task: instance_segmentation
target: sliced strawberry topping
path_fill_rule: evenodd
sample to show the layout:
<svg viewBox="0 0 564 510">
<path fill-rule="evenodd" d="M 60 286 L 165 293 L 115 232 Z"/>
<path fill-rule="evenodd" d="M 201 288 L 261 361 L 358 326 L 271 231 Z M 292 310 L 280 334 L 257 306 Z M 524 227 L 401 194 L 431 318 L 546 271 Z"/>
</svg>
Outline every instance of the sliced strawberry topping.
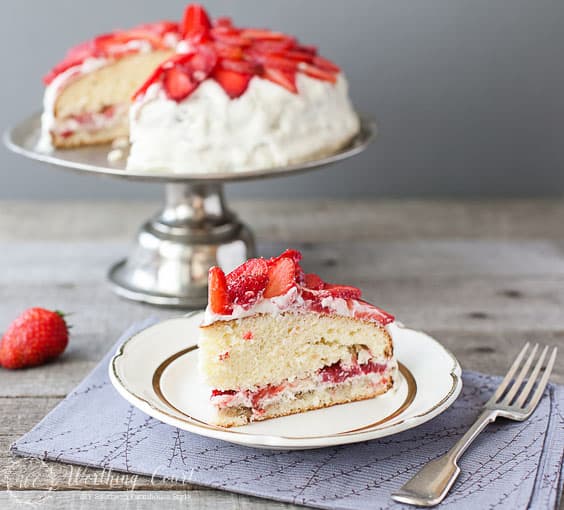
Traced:
<svg viewBox="0 0 564 510">
<path fill-rule="evenodd" d="M 296 48 L 297 49 L 300 51 L 301 51 L 315 55 L 317 54 L 318 50 L 316 46 L 310 45 L 297 45 Z"/>
<path fill-rule="evenodd" d="M 218 267 L 213 267 L 209 270 L 208 281 L 208 298 L 211 309 L 213 313 L 224 315 L 230 314 L 231 310 L 229 296 L 227 286 L 226 277 L 222 269 Z"/>
<path fill-rule="evenodd" d="M 232 99 L 240 97 L 246 90 L 252 77 L 252 74 L 244 74 L 224 69 L 217 68 L 212 75 L 215 80 L 219 83 L 227 94 Z"/>
<path fill-rule="evenodd" d="M 172 66 L 161 65 L 135 94 L 134 99 L 143 94 L 152 83 L 158 82 L 163 84 L 169 97 L 177 101 L 185 99 L 197 88 L 199 83 L 211 75 L 216 67 L 244 75 L 259 76 L 297 94 L 296 73 L 300 72 L 317 79 L 335 83 L 340 70 L 335 64 L 317 54 L 317 47 L 302 45 L 293 37 L 280 32 L 263 29 L 247 28 L 241 29 L 234 26 L 230 18 L 218 18 L 212 23 L 205 9 L 199 4 L 191 4 L 186 9 L 181 23 L 166 21 L 139 25 L 129 30 L 123 30 L 101 35 L 70 50 L 64 60 L 45 76 L 44 80 L 47 85 L 58 75 L 70 68 L 81 65 L 87 58 L 103 58 L 118 59 L 143 50 L 146 45 L 130 44 L 139 41 L 149 43 L 152 49 L 168 49 L 180 37 L 188 41 L 189 53 L 196 55 L 191 63 L 183 62 L 184 66 L 172 71 Z M 218 80 L 231 98 L 238 98 L 246 89 L 250 78 L 226 73 L 218 73 Z M 215 56 L 211 59 L 203 54 L 211 52 Z M 204 59 L 209 64 L 197 63 L 198 59 Z M 176 34 L 176 38 L 164 38 L 169 34 Z M 174 56 L 173 62 L 178 62 Z"/>
<path fill-rule="evenodd" d="M 305 274 L 305 287 L 306 287 L 311 290 L 321 290 L 325 287 L 325 283 L 318 275 L 311 273 L 307 274 Z"/>
<path fill-rule="evenodd" d="M 365 305 L 365 309 L 356 311 L 354 317 L 358 319 L 363 319 L 376 322 L 382 325 L 386 325 L 394 321 L 395 317 L 387 312 L 375 306 L 363 301 L 360 301 Z"/>
<path fill-rule="evenodd" d="M 282 257 L 272 264 L 270 266 L 268 274 L 268 284 L 264 292 L 264 298 L 270 298 L 286 294 L 290 289 L 296 285 L 295 273 L 296 271 L 296 266 L 293 259 L 288 257 Z"/>
<path fill-rule="evenodd" d="M 218 27 L 211 30 L 211 34 L 214 40 L 220 42 L 224 44 L 229 45 L 240 47 L 247 47 L 251 45 L 252 41 L 248 39 L 241 37 L 237 31 L 230 29 L 226 30 L 221 27 Z"/>
<path fill-rule="evenodd" d="M 178 101 L 183 100 L 195 90 L 201 82 L 208 78 L 216 65 L 217 61 L 217 56 L 214 49 L 206 45 L 199 45 L 194 52 L 188 53 L 177 54 L 172 57 L 160 65 L 144 84 L 136 91 L 133 97 L 136 98 L 145 92 L 150 85 L 157 82 L 162 79 L 163 87 L 169 98 Z"/>
<path fill-rule="evenodd" d="M 252 49 L 259 52 L 268 53 L 273 53 L 282 52 L 291 49 L 295 44 L 295 39 L 289 38 L 279 40 L 254 40 L 252 43 Z"/>
<path fill-rule="evenodd" d="M 284 258 L 288 258 L 292 259 L 295 265 L 295 280 L 297 284 L 302 284 L 304 280 L 304 273 L 299 263 L 302 258 L 302 254 L 298 251 L 293 249 L 287 249 L 281 254 L 277 257 L 270 258 L 268 262 L 270 267 L 279 260 Z"/>
<path fill-rule="evenodd" d="M 362 293 L 360 289 L 352 286 L 336 285 L 325 283 L 323 290 L 329 293 L 329 295 L 336 298 L 349 299 L 358 299 L 361 297 Z"/>
<path fill-rule="evenodd" d="M 320 56 L 314 56 L 313 61 L 314 65 L 323 70 L 325 70 L 334 73 L 339 73 L 341 69 L 332 62 L 331 61 Z"/>
<path fill-rule="evenodd" d="M 267 68 L 277 69 L 288 72 L 293 72 L 297 71 L 299 63 L 301 65 L 298 61 L 273 54 L 265 54 L 253 52 L 251 54 L 254 60 L 255 60 Z"/>
<path fill-rule="evenodd" d="M 285 50 L 277 52 L 274 51 L 270 54 L 277 56 L 282 57 L 286 59 L 293 60 L 299 62 L 307 62 L 312 63 L 316 57 L 310 53 L 297 50 Z"/>
<path fill-rule="evenodd" d="M 269 68 L 265 68 L 262 76 L 266 79 L 283 87 L 292 93 L 297 94 L 298 92 L 296 81 L 296 77 L 295 72 L 287 72 L 279 69 Z"/>
<path fill-rule="evenodd" d="M 253 29 L 249 28 L 241 31 L 241 36 L 245 38 L 251 39 L 270 40 L 283 40 L 289 37 L 284 33 L 271 31 L 267 29 Z"/>
<path fill-rule="evenodd" d="M 216 42 L 215 47 L 217 54 L 220 59 L 241 60 L 243 57 L 243 51 L 241 47 L 227 45 L 222 43 Z"/>
<path fill-rule="evenodd" d="M 240 73 L 245 74 L 255 75 L 257 71 L 257 64 L 249 61 L 243 60 L 236 60 L 224 58 L 219 61 L 218 67 L 228 70 Z"/>
<path fill-rule="evenodd" d="M 195 80 L 193 80 L 186 70 L 179 67 L 173 67 L 173 68 L 166 70 L 164 74 L 164 87 L 167 93 L 168 97 L 176 101 L 180 101 L 187 97 L 191 92 L 197 88 L 198 84 Z"/>
<path fill-rule="evenodd" d="M 255 259 L 250 259 L 227 275 L 226 279 L 228 288 L 229 296 L 232 303 L 240 305 L 244 307 L 250 307 L 262 296 L 268 282 L 268 264 L 264 259 L 259 258 Z"/>
<path fill-rule="evenodd" d="M 186 39 L 201 41 L 205 40 L 211 28 L 211 22 L 204 8 L 199 4 L 191 4 L 186 8 L 181 28 L 181 35 Z"/>
<path fill-rule="evenodd" d="M 268 262 L 273 263 L 283 258 L 290 258 L 297 264 L 301 261 L 302 257 L 302 253 L 297 250 L 293 249 L 287 249 L 283 252 L 279 255 L 279 256 L 271 258 Z"/>
<path fill-rule="evenodd" d="M 215 19 L 213 23 L 214 28 L 215 27 L 231 27 L 233 26 L 232 21 L 230 17 L 220 17 L 216 19 Z"/>
<path fill-rule="evenodd" d="M 337 83 L 337 78 L 335 73 L 320 68 L 312 64 L 302 62 L 299 65 L 299 69 L 307 75 L 321 80 L 326 81 L 333 83 Z"/>
</svg>

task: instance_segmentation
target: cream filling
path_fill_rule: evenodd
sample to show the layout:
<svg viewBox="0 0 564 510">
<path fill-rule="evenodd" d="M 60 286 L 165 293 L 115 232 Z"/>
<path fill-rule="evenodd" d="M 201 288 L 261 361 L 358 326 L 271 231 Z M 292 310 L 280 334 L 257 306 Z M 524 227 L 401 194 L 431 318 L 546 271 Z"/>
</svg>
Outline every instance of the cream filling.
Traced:
<svg viewBox="0 0 564 510">
<path fill-rule="evenodd" d="M 57 75 L 49 85 L 45 89 L 43 101 L 43 112 L 41 118 L 41 131 L 39 140 L 37 144 L 36 149 L 41 152 L 52 152 L 54 148 L 52 144 L 51 132 L 56 130 L 58 126 L 58 121 L 55 116 L 55 105 L 58 97 L 63 89 L 70 83 L 84 74 L 95 71 L 108 63 L 108 59 L 102 58 L 88 58 L 81 65 L 72 67 Z"/>
<path fill-rule="evenodd" d="M 387 367 L 382 371 L 362 373 L 349 376 L 338 382 L 324 379 L 322 371 L 318 372 L 307 378 L 291 380 L 282 383 L 283 388 L 271 393 L 265 391 L 265 396 L 257 399 L 255 395 L 262 389 L 240 390 L 233 394 L 211 396 L 211 403 L 219 409 L 241 407 L 256 409 L 263 409 L 268 406 L 297 399 L 299 394 L 319 390 L 336 387 L 343 384 L 365 379 L 376 387 L 380 386 L 389 378 L 396 379 L 397 363 L 395 359 L 377 361 L 370 359 L 372 361 Z M 343 370 L 349 370 L 353 365 L 343 365 Z M 358 363 L 361 368 L 366 363 Z"/>
<path fill-rule="evenodd" d="M 122 104 L 120 105 L 113 105 L 111 114 L 100 112 L 94 112 L 85 114 L 81 116 L 71 116 L 59 119 L 53 127 L 51 131 L 53 133 L 64 136 L 65 133 L 73 134 L 76 132 L 94 132 L 103 129 L 107 129 L 112 127 L 121 122 L 129 108 L 129 104 Z"/>
</svg>

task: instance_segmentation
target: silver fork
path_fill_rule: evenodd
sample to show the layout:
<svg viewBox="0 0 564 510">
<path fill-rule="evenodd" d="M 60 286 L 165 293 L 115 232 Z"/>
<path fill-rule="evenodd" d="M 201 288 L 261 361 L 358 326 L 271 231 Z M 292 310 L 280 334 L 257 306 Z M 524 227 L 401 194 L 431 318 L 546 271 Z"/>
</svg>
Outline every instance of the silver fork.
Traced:
<svg viewBox="0 0 564 510">
<path fill-rule="evenodd" d="M 557 347 L 552 348 L 545 370 L 541 373 L 549 348 L 545 346 L 529 376 L 527 382 L 523 385 L 537 352 L 541 346 L 537 344 L 528 352 L 530 346 L 528 342 L 519 353 L 500 385 L 487 403 L 476 421 L 457 443 L 444 455 L 427 463 L 416 475 L 391 496 L 398 502 L 421 506 L 434 506 L 440 503 L 445 497 L 460 473 L 460 469 L 457 462 L 461 456 L 486 425 L 501 417 L 522 422 L 531 416 L 538 404 L 546 387 L 555 362 Z M 534 394 L 532 392 L 536 382 L 537 384 Z M 520 367 L 519 374 L 515 375 Z"/>
</svg>

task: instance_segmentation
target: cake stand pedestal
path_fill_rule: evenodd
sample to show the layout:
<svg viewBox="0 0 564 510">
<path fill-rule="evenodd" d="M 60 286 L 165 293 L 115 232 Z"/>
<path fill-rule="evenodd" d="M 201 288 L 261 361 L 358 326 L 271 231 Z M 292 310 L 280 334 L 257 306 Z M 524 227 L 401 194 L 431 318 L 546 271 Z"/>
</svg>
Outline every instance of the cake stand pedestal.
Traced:
<svg viewBox="0 0 564 510">
<path fill-rule="evenodd" d="M 226 206 L 223 194 L 223 186 L 218 183 L 199 184 L 165 184 L 166 199 L 164 208 L 142 226 L 137 236 L 137 242 L 128 258 L 117 263 L 110 269 L 109 278 L 116 293 L 124 297 L 157 305 L 185 307 L 200 307 L 206 303 L 208 271 L 211 266 L 234 267 L 255 255 L 254 239 L 251 233 Z"/>
<path fill-rule="evenodd" d="M 40 132 L 40 114 L 35 114 L 5 133 L 4 141 L 8 148 L 17 153 L 33 159 L 86 174 L 104 175 L 131 180 L 165 183 L 165 205 L 158 213 L 144 223 L 140 229 L 133 247 L 128 257 L 118 262 L 110 268 L 108 277 L 115 292 L 126 298 L 155 305 L 184 308 L 201 308 L 207 303 L 207 277 L 209 268 L 217 264 L 227 272 L 256 254 L 254 239 L 251 232 L 226 205 L 223 190 L 224 183 L 229 182 L 281 176 L 326 166 L 362 152 L 374 137 L 375 125 L 361 116 L 361 129 L 349 145 L 333 155 L 294 165 L 271 169 L 232 173 L 202 173 L 138 172 L 125 170 L 127 150 L 119 161 L 111 163 L 107 160 L 108 145 L 66 150 L 56 150 L 48 154 L 37 151 L 36 147 Z"/>
</svg>

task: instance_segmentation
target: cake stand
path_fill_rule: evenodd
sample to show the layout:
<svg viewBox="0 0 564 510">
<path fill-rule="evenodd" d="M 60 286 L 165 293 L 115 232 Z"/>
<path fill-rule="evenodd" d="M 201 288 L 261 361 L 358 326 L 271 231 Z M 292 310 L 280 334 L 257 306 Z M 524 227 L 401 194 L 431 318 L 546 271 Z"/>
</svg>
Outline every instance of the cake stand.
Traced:
<svg viewBox="0 0 564 510">
<path fill-rule="evenodd" d="M 108 145 L 57 151 L 47 154 L 35 150 L 40 130 L 40 114 L 35 114 L 5 133 L 4 140 L 9 149 L 26 157 L 85 174 L 104 175 L 123 179 L 165 184 L 165 206 L 141 226 L 132 250 L 127 258 L 118 262 L 110 268 L 108 277 L 115 292 L 123 297 L 160 306 L 187 308 L 199 308 L 207 303 L 207 274 L 210 266 L 217 265 L 228 271 L 256 254 L 253 234 L 226 205 L 223 190 L 223 183 L 283 176 L 326 166 L 358 154 L 364 150 L 375 135 L 375 125 L 369 120 L 361 116 L 361 129 L 351 143 L 333 155 L 285 167 L 234 173 L 207 173 L 133 172 L 124 170 L 128 149 L 119 161 L 109 162 L 107 156 L 110 149 Z"/>
</svg>

